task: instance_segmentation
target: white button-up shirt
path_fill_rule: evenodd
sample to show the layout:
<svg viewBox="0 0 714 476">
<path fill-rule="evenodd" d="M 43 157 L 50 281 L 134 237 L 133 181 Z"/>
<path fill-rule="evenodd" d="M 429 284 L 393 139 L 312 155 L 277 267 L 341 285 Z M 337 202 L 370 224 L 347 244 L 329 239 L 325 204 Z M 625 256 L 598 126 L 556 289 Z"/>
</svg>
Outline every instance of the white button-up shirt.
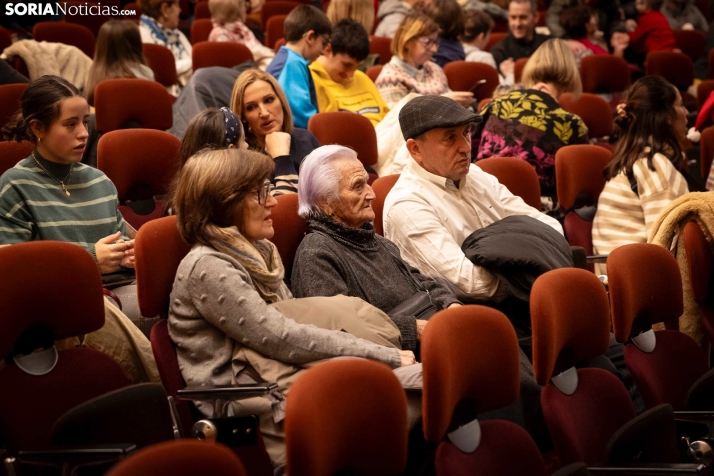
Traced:
<svg viewBox="0 0 714 476">
<path fill-rule="evenodd" d="M 383 215 L 385 237 L 397 244 L 404 259 L 427 276 L 441 277 L 456 285 L 465 295 L 477 300 L 499 300 L 503 298 L 497 291 L 500 283 L 497 277 L 482 267 L 474 265 L 463 253 L 460 246 L 471 233 L 496 221 L 512 215 L 527 215 L 548 224 L 562 234 L 562 228 L 556 220 L 527 205 L 520 197 L 514 195 L 493 176 L 484 172 L 477 166 L 472 164 L 466 177 L 460 180 L 458 186 L 452 180 L 429 173 L 413 160 L 405 169 L 385 200 Z"/>
</svg>

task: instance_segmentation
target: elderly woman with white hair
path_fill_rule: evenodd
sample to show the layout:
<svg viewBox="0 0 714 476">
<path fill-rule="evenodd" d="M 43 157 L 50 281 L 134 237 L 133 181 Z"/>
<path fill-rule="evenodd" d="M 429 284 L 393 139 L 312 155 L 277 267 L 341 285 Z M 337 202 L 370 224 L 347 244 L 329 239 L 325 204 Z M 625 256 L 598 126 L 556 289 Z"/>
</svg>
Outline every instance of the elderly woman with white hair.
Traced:
<svg viewBox="0 0 714 476">
<path fill-rule="evenodd" d="M 421 291 L 437 310 L 460 304 L 454 294 L 440 282 L 425 276 L 402 260 L 396 244 L 376 234 L 371 222 L 376 217 L 370 202 L 376 197 L 368 182 L 368 175 L 354 150 L 339 145 L 330 145 L 317 148 L 303 160 L 300 170 L 300 180 L 298 184 L 299 214 L 307 220 L 308 232 L 298 248 L 294 263 L 291 281 L 294 297 L 347 295 L 360 298 L 388 314 L 401 332 L 403 350 L 415 350 L 427 321 L 418 317 L 415 307 L 408 304 Z"/>
</svg>

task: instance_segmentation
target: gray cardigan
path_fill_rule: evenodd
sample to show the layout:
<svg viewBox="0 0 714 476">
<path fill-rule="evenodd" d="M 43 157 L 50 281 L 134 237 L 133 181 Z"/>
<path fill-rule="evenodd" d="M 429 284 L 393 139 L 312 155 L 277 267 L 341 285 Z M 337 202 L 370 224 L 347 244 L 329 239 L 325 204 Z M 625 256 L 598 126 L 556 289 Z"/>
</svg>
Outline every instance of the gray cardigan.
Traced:
<svg viewBox="0 0 714 476">
<path fill-rule="evenodd" d="M 228 385 L 232 383 L 232 362 L 235 341 L 270 358 L 289 364 L 301 364 L 339 356 L 355 356 L 380 361 L 395 369 L 401 365 L 399 350 L 378 345 L 343 332 L 321 329 L 311 325 L 298 324 L 266 304 L 253 286 L 249 274 L 240 263 L 228 255 L 206 246 L 196 245 L 181 262 L 173 286 L 168 322 L 170 335 L 177 348 L 179 367 L 187 385 Z"/>
<path fill-rule="evenodd" d="M 308 233 L 299 246 L 295 257 L 291 279 L 292 291 L 296 297 L 347 295 L 360 298 L 387 313 L 419 290 L 429 291 L 434 301 L 444 308 L 459 301 L 453 293 L 438 281 L 424 275 L 403 261 L 396 244 L 374 233 L 372 225 L 368 223 L 358 230 L 345 227 L 330 218 L 324 217 L 318 220 L 308 220 Z M 402 337 L 402 349 L 415 351 L 417 342 L 416 320 L 414 316 L 389 314 L 399 329 Z"/>
</svg>

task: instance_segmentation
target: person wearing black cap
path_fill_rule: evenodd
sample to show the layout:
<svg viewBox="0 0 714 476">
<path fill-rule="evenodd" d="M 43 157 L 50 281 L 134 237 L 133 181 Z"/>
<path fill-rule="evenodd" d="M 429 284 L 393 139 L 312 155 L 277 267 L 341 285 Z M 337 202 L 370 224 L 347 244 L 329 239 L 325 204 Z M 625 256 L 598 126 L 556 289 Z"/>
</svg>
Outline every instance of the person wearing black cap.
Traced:
<svg viewBox="0 0 714 476">
<path fill-rule="evenodd" d="M 508 294 L 507 287 L 495 274 L 471 262 L 462 250 L 461 245 L 472 233 L 507 217 L 517 215 L 532 217 L 563 234 L 562 228 L 558 221 L 529 206 L 519 197 L 515 196 L 493 176 L 471 163 L 471 125 L 482 121 L 480 116 L 465 109 L 453 100 L 438 96 L 422 96 L 409 101 L 400 111 L 399 122 L 407 147 L 414 161 L 407 166 L 385 200 L 383 211 L 384 236 L 398 246 L 404 260 L 427 276 L 442 279 L 452 284 L 458 292 L 456 296 L 462 302 L 485 302 L 499 308 Z M 603 358 L 594 359 L 588 365 L 604 369 L 618 376 L 628 388 L 638 413 L 645 407 L 624 363 L 622 346 L 611 337 L 610 348 Z M 521 350 L 529 350 L 528 331 L 519 325 L 507 305 L 502 309 L 511 320 L 521 340 Z M 532 427 L 525 426 L 538 441 L 538 425 Z M 527 419 L 537 414 L 536 409 L 525 409 Z M 522 396 L 526 387 L 521 386 Z"/>
<path fill-rule="evenodd" d="M 385 237 L 397 244 L 405 261 L 419 269 L 427 276 L 442 278 L 451 283 L 465 296 L 476 301 L 500 301 L 506 296 L 497 277 L 482 267 L 474 265 L 465 255 L 461 248 L 462 243 L 472 232 L 511 215 L 524 215 L 532 217 L 552 227 L 562 234 L 562 228 L 556 220 L 527 205 L 521 198 L 513 195 L 495 178 L 471 163 L 471 126 L 483 120 L 480 116 L 467 110 L 451 99 L 439 96 L 421 96 L 407 103 L 400 112 L 399 121 L 408 150 L 414 161 L 407 166 L 385 200 L 383 216 Z"/>
<path fill-rule="evenodd" d="M 383 211 L 384 236 L 396 244 L 405 262 L 418 269 L 426 276 L 450 283 L 461 302 L 502 301 L 508 294 L 496 275 L 470 261 L 461 249 L 462 242 L 473 232 L 510 215 L 528 215 L 551 226 L 562 234 L 562 230 L 557 221 L 529 206 L 519 197 L 514 196 L 495 178 L 471 163 L 471 127 L 483 119 L 449 98 L 438 96 L 421 96 L 411 100 L 400 110 L 399 121 L 406 145 L 413 160 L 405 168 L 386 198 Z M 539 402 L 540 389 L 534 379 L 531 363 L 526 353 L 522 350 L 519 355 L 521 364 L 519 400 L 503 414 L 496 417 L 511 421 L 525 428 L 543 449 L 551 445 Z"/>
</svg>

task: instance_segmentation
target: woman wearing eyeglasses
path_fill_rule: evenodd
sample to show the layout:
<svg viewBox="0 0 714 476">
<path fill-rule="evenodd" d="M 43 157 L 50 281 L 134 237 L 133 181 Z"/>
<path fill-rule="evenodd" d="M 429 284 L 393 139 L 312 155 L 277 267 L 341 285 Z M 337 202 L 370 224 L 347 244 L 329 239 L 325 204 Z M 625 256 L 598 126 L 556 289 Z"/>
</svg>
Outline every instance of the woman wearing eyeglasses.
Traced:
<svg viewBox="0 0 714 476">
<path fill-rule="evenodd" d="M 255 362 L 267 359 L 295 366 L 340 356 L 362 357 L 382 362 L 393 368 L 414 364 L 414 353 L 371 343 L 346 332 L 329 330 L 299 323 L 286 317 L 270 304 L 291 299 L 292 295 L 283 281 L 284 267 L 275 245 L 268 241 L 274 233 L 271 215 L 277 201 L 270 193 L 272 186 L 269 180 L 274 167 L 273 161 L 262 153 L 232 148 L 204 151 L 190 158 L 183 167 L 173 197 L 179 230 L 183 238 L 193 247 L 180 264 L 173 287 L 168 321 L 170 335 L 176 346 L 179 365 L 186 383 L 191 386 L 260 382 L 264 374 Z M 282 426 L 279 414 L 268 405 L 260 414 L 262 435 L 276 471 L 285 463 Z M 213 414 L 209 404 L 198 408 L 207 415 Z M 234 405 L 233 410 L 237 413 L 241 408 Z"/>
<path fill-rule="evenodd" d="M 261 152 L 273 158 L 275 166 L 271 181 L 275 186 L 274 195 L 297 192 L 298 173 L 302 160 L 320 144 L 313 134 L 305 129 L 294 127 L 292 115 L 288 101 L 278 81 L 271 74 L 255 69 L 249 69 L 241 74 L 235 82 L 230 103 L 231 109 L 240 119 L 245 130 L 245 139 L 250 149 Z"/>
<path fill-rule="evenodd" d="M 390 61 L 383 68 L 375 82 L 376 86 L 387 105 L 392 108 L 402 99 L 410 93 L 415 93 L 423 95 L 442 95 L 452 98 L 466 107 L 474 101 L 472 92 L 455 92 L 450 90 L 446 77 L 441 67 L 432 61 L 432 57 L 439 50 L 439 27 L 431 18 L 422 13 L 414 12 L 405 17 L 398 29 L 392 41 L 391 48 L 394 55 Z"/>
</svg>

